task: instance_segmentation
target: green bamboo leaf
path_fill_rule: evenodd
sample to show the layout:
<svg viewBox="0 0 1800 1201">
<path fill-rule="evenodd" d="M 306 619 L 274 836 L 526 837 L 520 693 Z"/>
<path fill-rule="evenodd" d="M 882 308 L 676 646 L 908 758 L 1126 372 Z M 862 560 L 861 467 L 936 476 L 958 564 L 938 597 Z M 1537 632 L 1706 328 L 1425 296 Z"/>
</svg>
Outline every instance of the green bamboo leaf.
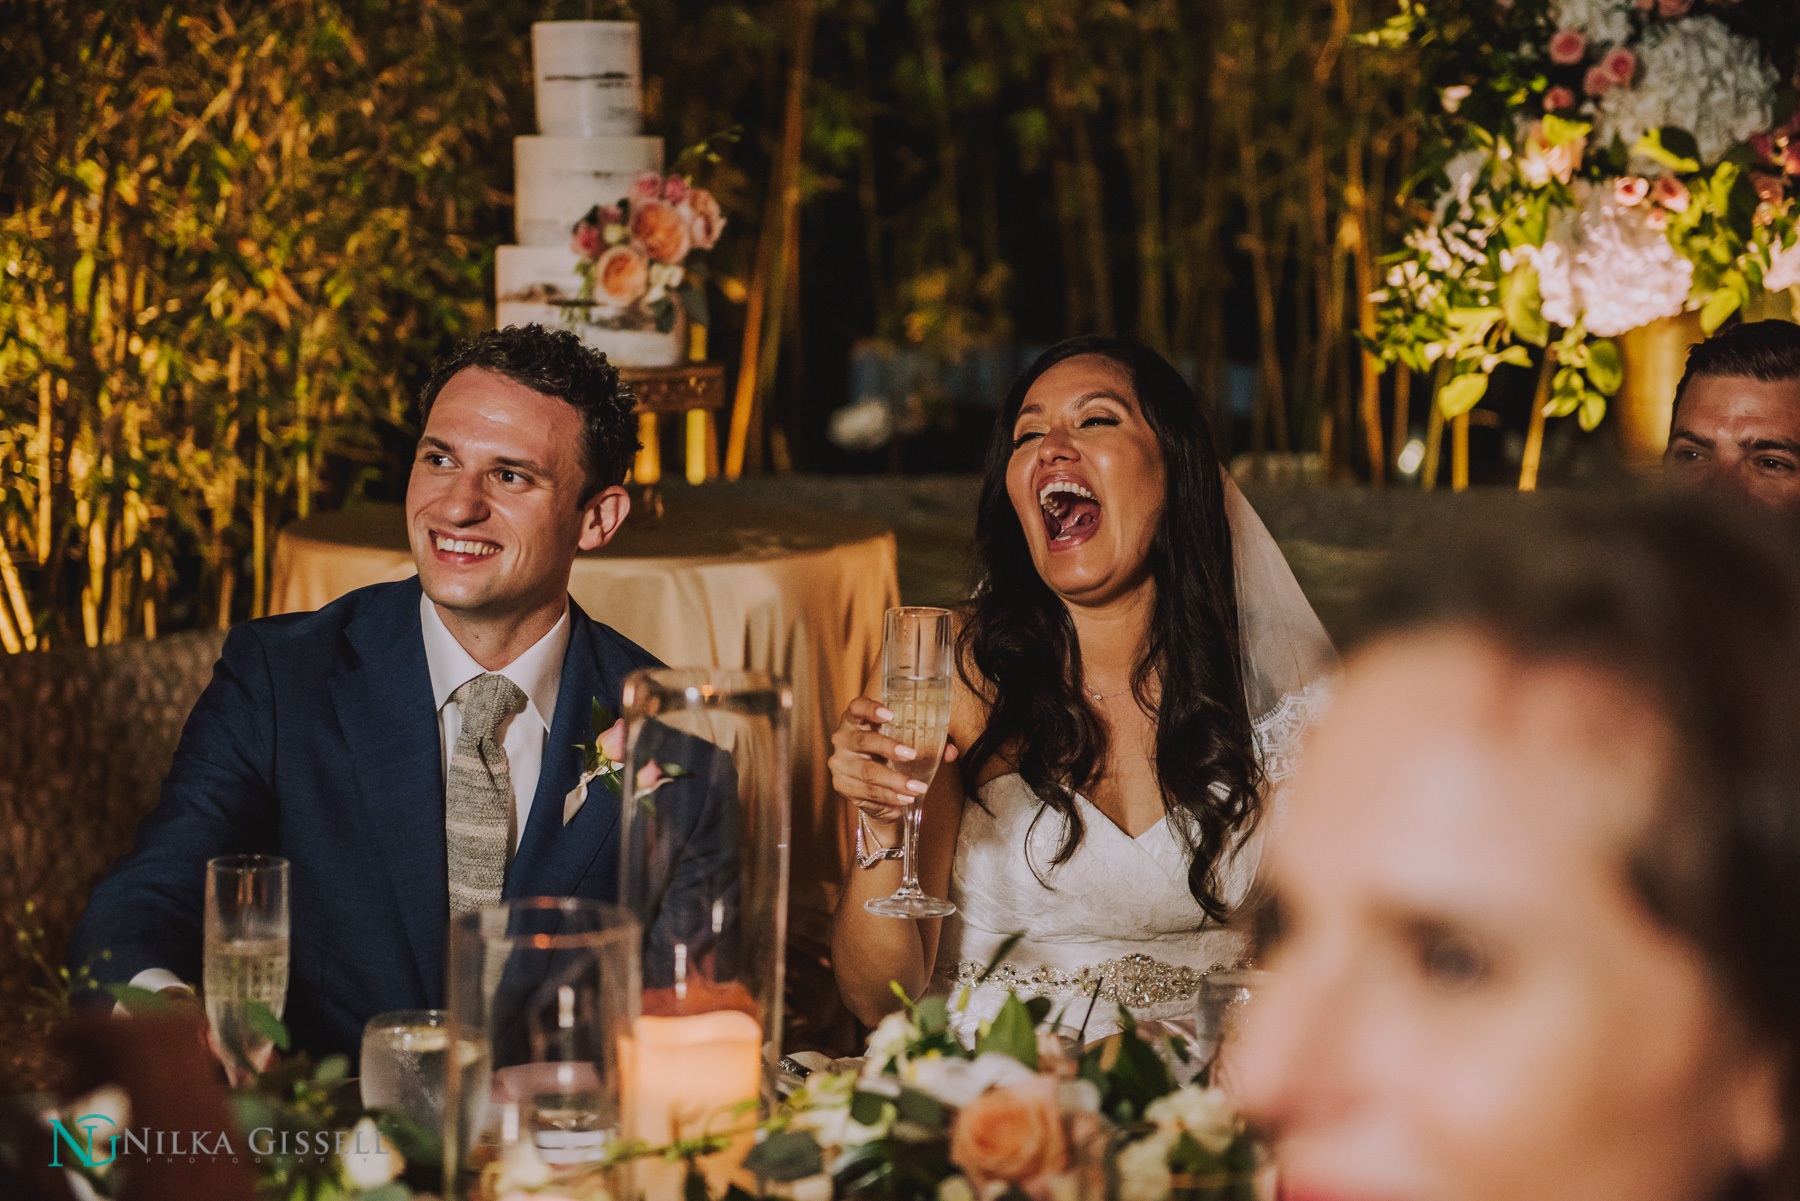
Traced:
<svg viewBox="0 0 1800 1201">
<path fill-rule="evenodd" d="M 1588 377 L 1596 389 L 1605 396 L 1610 397 L 1617 393 L 1623 382 L 1623 366 L 1622 357 L 1616 343 L 1609 339 L 1597 339 L 1589 344 Z"/>
<path fill-rule="evenodd" d="M 1534 265 L 1526 261 L 1518 264 L 1501 282 L 1501 304 L 1512 334 L 1521 340 L 1540 347 L 1548 344 L 1550 327 L 1542 312 L 1539 276 Z"/>
<path fill-rule="evenodd" d="M 1476 372 L 1457 376 L 1448 382 L 1439 393 L 1438 402 L 1441 411 L 1446 418 L 1454 418 L 1474 408 L 1485 394 L 1489 381 L 1487 376 Z"/>
</svg>

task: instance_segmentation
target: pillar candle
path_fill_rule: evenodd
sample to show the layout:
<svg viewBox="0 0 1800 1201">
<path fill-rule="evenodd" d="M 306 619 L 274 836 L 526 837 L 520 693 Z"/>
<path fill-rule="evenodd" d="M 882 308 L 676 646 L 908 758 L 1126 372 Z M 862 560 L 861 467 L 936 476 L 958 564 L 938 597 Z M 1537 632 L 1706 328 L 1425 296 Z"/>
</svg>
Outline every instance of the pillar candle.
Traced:
<svg viewBox="0 0 1800 1201">
<path fill-rule="evenodd" d="M 635 1021 L 632 1037 L 622 1040 L 629 1090 L 627 1101 L 633 1121 L 631 1135 L 657 1147 L 672 1141 L 753 1126 L 755 1111 L 733 1117 L 732 1109 L 745 1102 L 755 1102 L 760 1095 L 762 1031 L 757 1019 L 735 1009 L 676 1016 L 642 1016 Z M 643 1160 L 638 1166 L 645 1196 L 655 1201 L 679 1196 L 682 1167 Z M 700 1162 L 716 1193 L 747 1154 L 751 1141 L 747 1134 L 735 1140 L 729 1149 Z"/>
</svg>

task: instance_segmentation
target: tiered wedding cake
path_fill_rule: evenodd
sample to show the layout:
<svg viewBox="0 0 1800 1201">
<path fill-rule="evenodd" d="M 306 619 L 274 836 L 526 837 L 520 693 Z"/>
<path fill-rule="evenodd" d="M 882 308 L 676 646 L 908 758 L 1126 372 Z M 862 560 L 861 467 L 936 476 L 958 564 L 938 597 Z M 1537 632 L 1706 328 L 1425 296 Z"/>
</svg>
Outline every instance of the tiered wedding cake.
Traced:
<svg viewBox="0 0 1800 1201">
<path fill-rule="evenodd" d="M 497 326 L 540 323 L 550 327 L 573 327 L 587 344 L 606 353 L 612 363 L 627 366 L 668 366 L 684 360 L 685 329 L 616 328 L 620 321 L 603 321 L 593 307 L 569 304 L 581 295 L 580 253 L 570 245 L 573 227 L 596 205 L 611 205 L 629 194 L 638 175 L 663 169 L 663 141 L 659 137 L 641 136 L 641 67 L 638 24 L 625 21 L 536 22 L 532 29 L 536 110 L 540 134 L 515 139 L 515 209 L 518 246 L 499 246 L 496 266 Z"/>
</svg>

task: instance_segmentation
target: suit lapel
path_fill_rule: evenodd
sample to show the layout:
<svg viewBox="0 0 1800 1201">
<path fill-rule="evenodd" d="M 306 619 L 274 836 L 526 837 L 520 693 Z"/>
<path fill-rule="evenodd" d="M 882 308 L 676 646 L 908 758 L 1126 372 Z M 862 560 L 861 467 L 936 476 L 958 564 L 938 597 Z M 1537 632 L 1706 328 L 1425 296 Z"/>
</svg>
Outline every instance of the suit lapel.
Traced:
<svg viewBox="0 0 1800 1201">
<path fill-rule="evenodd" d="M 524 836 L 506 883 L 505 896 L 571 896 L 600 853 L 617 853 L 613 837 L 619 818 L 619 802 L 609 789 L 597 782 L 590 784 L 588 798 L 573 820 L 563 826 L 564 798 L 579 780 L 580 757 L 575 746 L 592 740 L 591 708 L 594 697 L 616 712 L 619 708 L 624 673 L 597 637 L 595 623 L 571 600 L 571 631 L 551 725 Z"/>
<path fill-rule="evenodd" d="M 365 808 L 368 831 L 384 857 L 425 995 L 436 1005 L 443 999 L 448 905 L 442 752 L 419 616 L 420 588 L 416 580 L 393 588 L 348 625 L 344 633 L 356 653 L 352 663 L 329 680 L 340 725 L 349 744 Z"/>
</svg>

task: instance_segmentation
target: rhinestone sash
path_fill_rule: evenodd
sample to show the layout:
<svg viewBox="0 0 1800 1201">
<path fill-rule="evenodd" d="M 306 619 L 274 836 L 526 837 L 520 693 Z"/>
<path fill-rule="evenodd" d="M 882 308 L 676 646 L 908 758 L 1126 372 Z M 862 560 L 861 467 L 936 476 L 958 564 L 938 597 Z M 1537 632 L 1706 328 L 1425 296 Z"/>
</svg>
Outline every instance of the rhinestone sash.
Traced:
<svg viewBox="0 0 1800 1201">
<path fill-rule="evenodd" d="M 1100 983 L 1098 998 L 1138 1008 L 1192 998 L 1200 987 L 1201 973 L 1190 968 L 1171 965 L 1144 954 L 1136 953 L 1067 971 L 1044 966 L 1028 971 L 1009 963 L 999 965 L 985 983 L 1013 989 L 1023 994 L 1063 994 L 1085 996 L 1092 994 L 1096 981 Z M 986 964 L 974 961 L 960 961 L 951 980 L 952 989 L 975 985 Z"/>
</svg>

